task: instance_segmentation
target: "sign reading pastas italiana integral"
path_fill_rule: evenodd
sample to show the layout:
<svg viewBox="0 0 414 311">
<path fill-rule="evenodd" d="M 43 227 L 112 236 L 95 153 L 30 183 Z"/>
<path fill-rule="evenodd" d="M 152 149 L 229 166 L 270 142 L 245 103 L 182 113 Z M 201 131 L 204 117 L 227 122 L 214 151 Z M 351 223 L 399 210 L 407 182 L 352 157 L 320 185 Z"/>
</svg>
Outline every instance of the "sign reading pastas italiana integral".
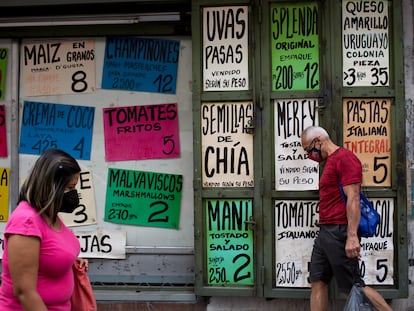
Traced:
<svg viewBox="0 0 414 311">
<path fill-rule="evenodd" d="M 6 121 L 6 110 L 5 105 L 0 105 L 0 157 L 7 157 L 8 155 L 7 140 Z"/>
<path fill-rule="evenodd" d="M 344 147 L 354 152 L 358 156 L 362 163 L 363 171 L 363 184 L 366 186 L 391 187 L 391 103 L 389 99 L 376 99 L 362 98 L 360 99 L 343 99 L 343 137 Z"/>
<path fill-rule="evenodd" d="M 89 160 L 90 158 L 95 107 L 66 105 L 38 102 L 25 101 L 23 111 L 20 141 L 20 153 L 41 155 L 46 149 L 55 148 L 62 149 L 76 159 Z"/>
<path fill-rule="evenodd" d="M 317 90 L 320 88 L 319 77 L 319 65 L 318 4 L 314 3 L 307 4 L 282 4 L 272 5 L 271 10 L 271 42 L 272 64 L 272 91 L 303 90 Z"/>
<path fill-rule="evenodd" d="M 287 201 L 275 201 L 275 247 L 276 251 L 275 276 L 275 287 L 309 287 L 310 285 L 307 280 L 309 275 L 308 266 L 310 260 L 313 243 L 319 232 L 318 222 L 319 218 L 318 207 L 318 201 L 300 201 L 289 200 Z"/>
<path fill-rule="evenodd" d="M 252 219 L 252 200 L 237 200 L 229 199 L 227 200 L 206 200 L 206 242 L 207 250 L 206 254 L 207 268 L 205 273 L 209 273 L 205 277 L 208 281 L 208 285 L 253 285 L 254 281 L 253 232 L 251 226 L 248 222 Z"/>
<path fill-rule="evenodd" d="M 5 95 L 5 89 L 6 75 L 7 65 L 8 53 L 8 49 L 4 48 L 0 48 L 0 100 L 3 100 Z"/>
<path fill-rule="evenodd" d="M 107 161 L 130 160 L 137 160 L 163 158 L 176 158 L 180 156 L 180 150 L 178 112 L 177 103 L 170 103 L 168 104 L 150 105 L 107 108 L 103 109 L 104 115 L 105 153 Z"/>
<path fill-rule="evenodd" d="M 102 86 L 103 89 L 109 89 L 135 91 L 175 94 L 176 90 L 177 74 L 179 60 L 180 46 L 180 42 L 175 40 L 167 40 L 147 38 L 123 37 L 108 37 L 106 40 L 104 66 L 103 65 Z"/>
<path fill-rule="evenodd" d="M 342 2 L 342 34 L 343 38 L 342 42 L 343 46 L 343 85 L 348 87 L 355 86 L 389 86 L 389 36 L 388 32 L 389 26 L 388 5 L 388 1 L 376 0 L 378 1 L 365 1 L 347 0 Z"/>
<path fill-rule="evenodd" d="M 394 246 L 394 199 L 390 198 L 369 198 L 373 203 L 375 208 L 380 215 L 380 223 L 377 228 L 376 233 L 373 237 L 361 239 L 361 259 L 359 264 L 360 266 L 361 276 L 367 285 L 394 285 Z"/>
<path fill-rule="evenodd" d="M 22 47 L 22 57 L 21 61 L 22 75 L 21 84 L 24 96 L 51 95 L 86 93 L 91 93 L 95 91 L 95 52 L 93 40 L 54 40 L 52 41 L 31 41 L 23 42 Z"/>
<path fill-rule="evenodd" d="M 275 180 L 276 190 L 317 190 L 319 182 L 319 165 L 314 161 L 308 159 L 305 151 L 303 150 L 300 137 L 304 129 L 309 126 L 314 126 L 318 125 L 318 111 L 317 109 L 318 99 L 286 99 L 284 100 L 275 100 L 274 119 L 275 155 Z"/>
<path fill-rule="evenodd" d="M 248 47 L 248 27 L 249 23 L 247 6 L 234 6 L 224 7 L 209 7 L 203 8 L 203 91 L 224 91 L 245 90 L 249 90 L 248 60 L 249 62 Z"/>
<path fill-rule="evenodd" d="M 0 222 L 5 222 L 8 220 L 9 210 L 9 187 L 10 173 L 10 169 L 8 168 L 0 168 Z"/>
<path fill-rule="evenodd" d="M 82 171 L 80 174 L 79 180 L 76 186 L 79 196 L 80 201 L 78 206 L 73 213 L 60 213 L 59 215 L 61 219 L 62 219 L 66 226 L 77 226 L 88 225 L 97 223 L 97 216 L 95 202 L 95 193 L 93 185 L 92 173 L 88 171 Z"/>
<path fill-rule="evenodd" d="M 203 103 L 201 110 L 201 123 L 202 147 L 203 187 L 254 187 L 254 174 L 253 167 L 254 163 L 253 154 L 254 109 L 253 102 L 227 102 L 225 103 Z"/>
<path fill-rule="evenodd" d="M 105 209 L 105 221 L 124 224 L 145 226 L 178 229 L 179 225 L 180 211 L 183 182 L 183 175 L 168 174 L 153 172 L 126 170 L 110 168 L 108 171 L 108 176 Z"/>
</svg>

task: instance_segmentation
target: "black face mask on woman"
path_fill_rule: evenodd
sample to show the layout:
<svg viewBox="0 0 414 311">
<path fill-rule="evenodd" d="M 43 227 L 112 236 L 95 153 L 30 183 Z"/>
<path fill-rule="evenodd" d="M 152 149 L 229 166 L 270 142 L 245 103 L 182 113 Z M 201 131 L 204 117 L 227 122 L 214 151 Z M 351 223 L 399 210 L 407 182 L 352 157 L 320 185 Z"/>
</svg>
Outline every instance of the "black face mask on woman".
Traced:
<svg viewBox="0 0 414 311">
<path fill-rule="evenodd" d="M 61 207 L 60 212 L 67 213 L 72 213 L 79 204 L 79 198 L 78 193 L 76 189 L 74 189 L 64 193 Z"/>
</svg>

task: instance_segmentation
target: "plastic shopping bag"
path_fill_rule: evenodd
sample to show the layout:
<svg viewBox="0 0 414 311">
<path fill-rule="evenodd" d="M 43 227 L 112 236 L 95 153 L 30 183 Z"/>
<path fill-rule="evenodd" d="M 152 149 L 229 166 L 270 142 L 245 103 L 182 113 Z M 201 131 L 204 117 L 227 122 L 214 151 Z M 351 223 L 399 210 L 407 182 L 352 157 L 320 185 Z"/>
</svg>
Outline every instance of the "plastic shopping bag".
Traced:
<svg viewBox="0 0 414 311">
<path fill-rule="evenodd" d="M 372 304 L 368 299 L 364 293 L 362 287 L 358 284 L 354 284 L 348 297 L 344 308 L 343 311 L 374 311 L 376 310 Z"/>
<path fill-rule="evenodd" d="M 96 301 L 90 281 L 86 271 L 86 266 L 80 267 L 78 262 L 73 263 L 74 285 L 74 290 L 71 298 L 71 302 L 72 306 L 71 311 L 97 311 L 97 305 Z"/>
</svg>

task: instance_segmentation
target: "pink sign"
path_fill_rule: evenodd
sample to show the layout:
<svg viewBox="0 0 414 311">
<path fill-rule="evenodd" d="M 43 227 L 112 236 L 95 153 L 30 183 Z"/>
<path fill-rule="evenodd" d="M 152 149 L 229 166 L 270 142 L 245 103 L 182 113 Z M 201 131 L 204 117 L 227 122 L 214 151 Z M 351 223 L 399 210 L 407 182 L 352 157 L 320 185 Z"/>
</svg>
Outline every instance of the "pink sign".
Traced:
<svg viewBox="0 0 414 311">
<path fill-rule="evenodd" d="M 0 105 L 0 157 L 6 157 L 8 156 L 7 145 L 6 126 L 6 116 L 5 105 Z"/>
<path fill-rule="evenodd" d="M 178 120 L 178 112 L 176 103 L 164 104 L 107 108 L 103 109 L 104 124 L 105 146 L 106 161 L 139 160 L 145 159 L 168 158 L 176 158 L 180 156 L 180 150 Z"/>
</svg>

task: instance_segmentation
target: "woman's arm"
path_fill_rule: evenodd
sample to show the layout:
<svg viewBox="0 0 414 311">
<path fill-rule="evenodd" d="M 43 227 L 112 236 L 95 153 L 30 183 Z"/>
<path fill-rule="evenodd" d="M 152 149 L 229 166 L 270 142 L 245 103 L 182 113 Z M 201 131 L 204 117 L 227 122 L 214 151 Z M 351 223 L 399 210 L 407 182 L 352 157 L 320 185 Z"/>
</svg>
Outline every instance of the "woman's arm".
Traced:
<svg viewBox="0 0 414 311">
<path fill-rule="evenodd" d="M 42 299 L 37 291 L 37 285 L 39 261 L 40 239 L 36 237 L 12 234 L 8 236 L 7 248 L 8 256 L 9 268 L 15 295 L 19 300 L 22 306 L 25 311 L 47 311 L 47 308 Z"/>
</svg>

